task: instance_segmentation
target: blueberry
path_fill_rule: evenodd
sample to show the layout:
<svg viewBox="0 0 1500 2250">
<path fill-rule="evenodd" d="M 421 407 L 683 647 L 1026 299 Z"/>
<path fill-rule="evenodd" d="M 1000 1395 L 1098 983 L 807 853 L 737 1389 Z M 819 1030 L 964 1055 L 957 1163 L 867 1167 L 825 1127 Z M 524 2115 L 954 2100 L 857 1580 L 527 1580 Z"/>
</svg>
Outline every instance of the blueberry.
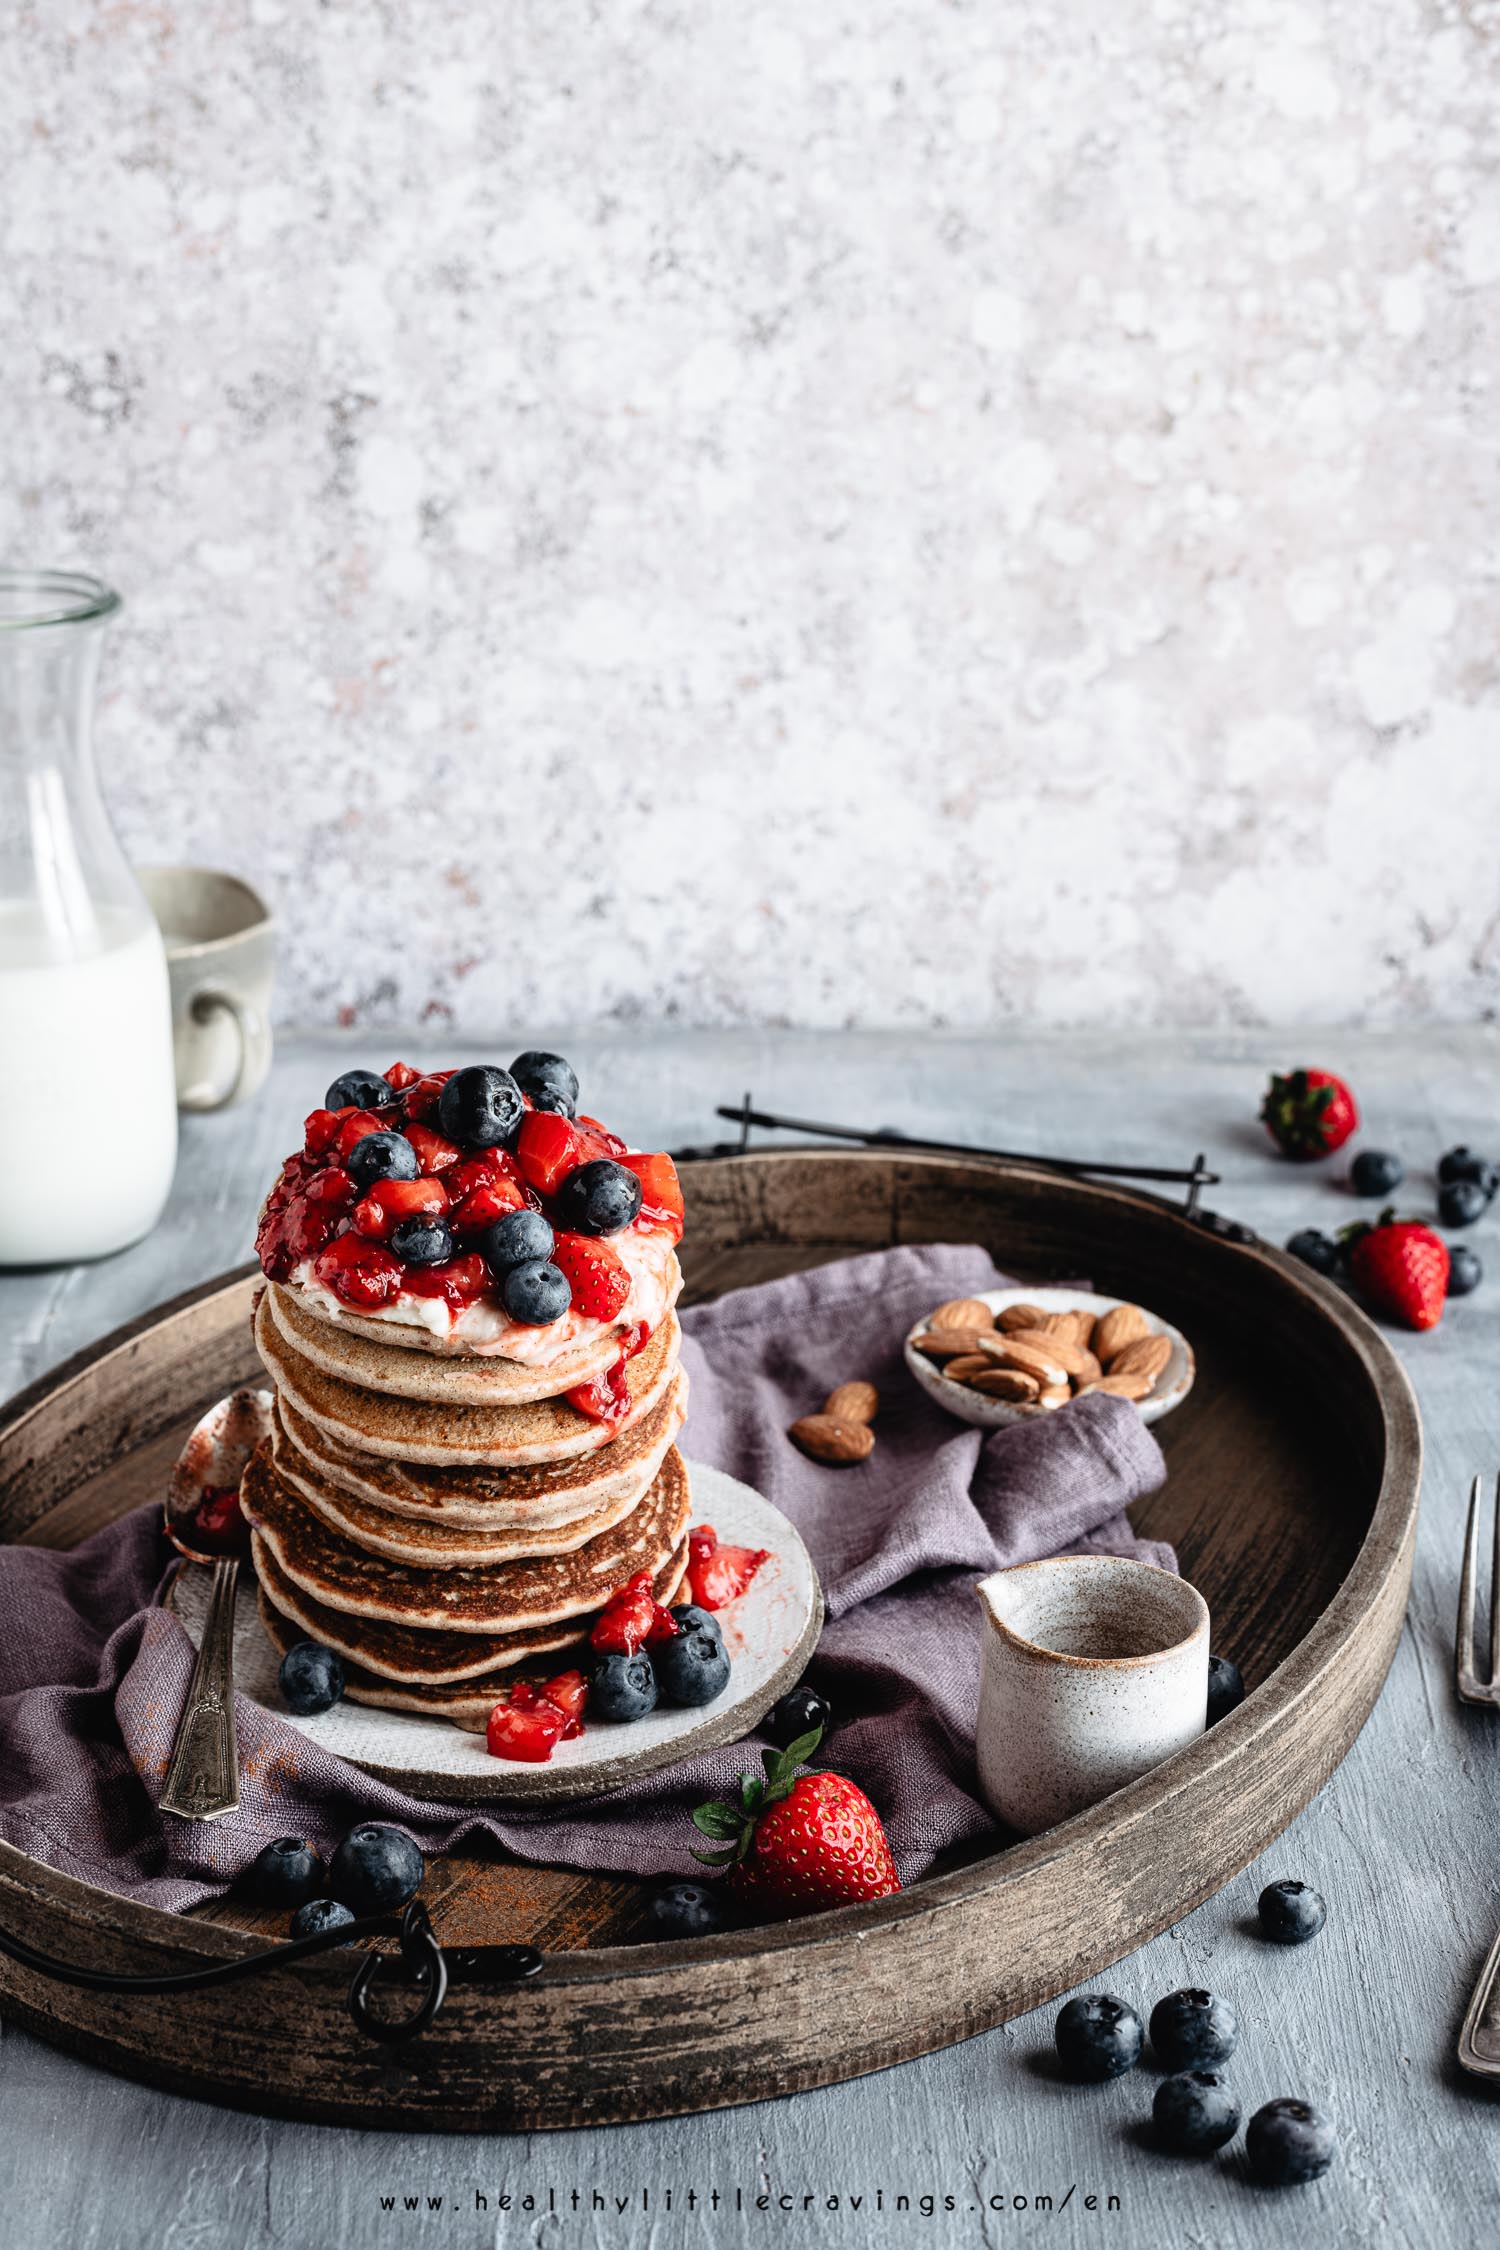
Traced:
<svg viewBox="0 0 1500 2250">
<path fill-rule="evenodd" d="M 1282 2097 L 1266 2104 L 1253 2115 L 1247 2128 L 1246 2149 L 1253 2176 L 1266 2186 L 1301 2185 L 1323 2176 L 1332 2165 L 1337 2143 L 1331 2121 L 1301 2099 Z"/>
<path fill-rule="evenodd" d="M 722 1629 L 715 1614 L 697 1605 L 688 1603 L 671 1608 L 670 1615 L 681 1633 L 704 1632 L 722 1642 Z"/>
<path fill-rule="evenodd" d="M 279 1682 L 286 1705 L 295 1715 L 316 1715 L 333 1707 L 343 1696 L 346 1670 L 342 1658 L 330 1648 L 311 1640 L 304 1640 L 294 1644 L 283 1657 L 279 1669 Z"/>
<path fill-rule="evenodd" d="M 480 1238 L 480 1248 L 491 1269 L 497 1276 L 511 1268 L 551 1259 L 555 1239 L 552 1228 L 540 1212 L 527 1207 L 508 1212 L 484 1231 Z"/>
<path fill-rule="evenodd" d="M 1228 2142 L 1239 2128 L 1240 2106 L 1224 2078 L 1212 2070 L 1197 2070 L 1166 2078 L 1158 2087 L 1153 2102 L 1153 2118 L 1159 2142 L 1169 2152 L 1189 2156 L 1207 2156 Z"/>
<path fill-rule="evenodd" d="M 653 1657 L 661 1701 L 670 1705 L 689 1708 L 708 1704 L 722 1694 L 730 1680 L 731 1662 L 720 1635 L 701 1631 L 682 1633 L 653 1645 Z"/>
<path fill-rule="evenodd" d="M 825 1698 L 806 1685 L 799 1685 L 786 1693 L 774 1704 L 762 1724 L 762 1729 L 778 1747 L 785 1749 L 794 1741 L 816 1728 L 827 1730 L 831 1719 L 831 1707 Z"/>
<path fill-rule="evenodd" d="M 329 1892 L 359 1915 L 397 1910 L 416 1894 L 425 1873 L 422 1853 L 407 1832 L 388 1824 L 368 1821 L 351 1829 L 337 1848 L 329 1870 Z"/>
<path fill-rule="evenodd" d="M 451 1228 L 443 1218 L 425 1215 L 415 1215 L 399 1221 L 390 1234 L 390 1248 L 404 1263 L 421 1267 L 442 1265 L 453 1257 L 455 1245 Z"/>
<path fill-rule="evenodd" d="M 419 1177 L 420 1167 L 415 1150 L 402 1134 L 388 1129 L 365 1134 L 355 1145 L 347 1160 L 347 1168 L 356 1185 L 366 1191 L 382 1179 L 409 1181 Z"/>
<path fill-rule="evenodd" d="M 1443 1183 L 1438 1192 L 1438 1211 L 1441 1224 L 1447 1228 L 1459 1228 L 1473 1224 L 1482 1216 L 1487 1206 L 1488 1198 L 1485 1190 L 1477 1181 L 1462 1179 Z"/>
<path fill-rule="evenodd" d="M 1379 1150 L 1361 1150 L 1352 1160 L 1349 1175 L 1350 1186 L 1355 1194 L 1364 1197 L 1380 1197 L 1394 1192 L 1404 1179 L 1404 1163 L 1395 1153 Z"/>
<path fill-rule="evenodd" d="M 589 1717 L 611 1723 L 626 1723 L 647 1716 L 657 1705 L 659 1689 L 651 1658 L 641 1650 L 632 1655 L 617 1651 L 604 1653 L 597 1661 L 591 1674 L 587 1709 Z"/>
<path fill-rule="evenodd" d="M 725 1917 L 720 1898 L 714 1887 L 691 1881 L 669 1883 L 657 1891 L 649 1902 L 647 1934 L 653 1938 L 676 1939 L 712 1934 L 724 1926 Z"/>
<path fill-rule="evenodd" d="M 510 1075 L 535 1108 L 574 1117 L 577 1111 L 579 1084 L 576 1074 L 563 1057 L 544 1051 L 528 1050 L 517 1056 L 510 1066 Z"/>
<path fill-rule="evenodd" d="M 1461 1296 L 1469 1293 L 1479 1286 L 1483 1278 L 1482 1263 L 1477 1253 L 1468 1245 L 1458 1244 L 1451 1247 L 1448 1292 L 1449 1296 Z"/>
<path fill-rule="evenodd" d="M 1283 1946 L 1301 1944 L 1316 1936 L 1325 1924 L 1327 1908 L 1324 1899 L 1315 1889 L 1296 1880 L 1278 1880 L 1263 1889 L 1257 1902 L 1263 1936 Z"/>
<path fill-rule="evenodd" d="M 557 1210 L 565 1226 L 573 1231 L 596 1236 L 617 1233 L 632 1223 L 642 1206 L 642 1183 L 636 1174 L 610 1158 L 601 1158 L 585 1163 L 566 1176 L 556 1195 Z"/>
<path fill-rule="evenodd" d="M 1211 1726 L 1244 1701 L 1245 1689 L 1241 1675 L 1236 1665 L 1229 1659 L 1211 1653 L 1209 1657 L 1206 1725 Z"/>
<path fill-rule="evenodd" d="M 245 1887 L 254 1901 L 267 1906 L 296 1906 L 313 1897 L 323 1888 L 324 1865 L 317 1850 L 300 1838 L 284 1837 L 267 1844 L 256 1857 L 246 1874 Z"/>
<path fill-rule="evenodd" d="M 546 1325 L 560 1318 L 571 1306 L 571 1289 L 567 1278 L 555 1264 L 540 1259 L 504 1271 L 499 1292 L 505 1309 L 512 1319 L 525 1325 Z"/>
<path fill-rule="evenodd" d="M 1137 2012 L 1119 1998 L 1105 1993 L 1075 1997 L 1062 2008 L 1056 2021 L 1055 2040 L 1059 2060 L 1067 2076 L 1080 2081 L 1103 2082 L 1131 2070 L 1139 2059 L 1145 2035 Z"/>
<path fill-rule="evenodd" d="M 396 1098 L 394 1090 L 385 1078 L 369 1070 L 355 1069 L 341 1075 L 330 1085 L 324 1098 L 326 1107 L 333 1110 L 349 1107 L 372 1109 L 390 1103 Z"/>
<path fill-rule="evenodd" d="M 1289 1253 L 1321 1274 L 1330 1275 L 1336 1271 L 1340 1260 L 1340 1251 L 1336 1240 L 1318 1230 L 1309 1228 L 1298 1231 L 1285 1244 Z"/>
<path fill-rule="evenodd" d="M 519 1087 L 508 1072 L 491 1065 L 473 1065 L 457 1071 L 444 1085 L 437 1105 L 440 1128 L 450 1139 L 471 1147 L 492 1147 L 508 1141 L 518 1128 L 525 1113 Z"/>
<path fill-rule="evenodd" d="M 294 1939 L 320 1934 L 328 1929 L 353 1922 L 356 1918 L 348 1907 L 338 1900 L 326 1897 L 314 1897 L 300 1906 L 291 1921 L 290 1934 Z"/>
<path fill-rule="evenodd" d="M 1208 2068 L 1229 2060 L 1238 2042 L 1238 2019 L 1230 2004 L 1202 1989 L 1188 1988 L 1169 1994 L 1156 2004 L 1150 2018 L 1150 2039 L 1158 2060 L 1170 2070 L 1181 2071 Z"/>
<path fill-rule="evenodd" d="M 1444 1184 L 1459 1181 L 1471 1181 L 1482 1188 L 1487 1198 L 1493 1198 L 1500 1181 L 1500 1169 L 1487 1159 L 1461 1144 L 1446 1152 L 1438 1163 L 1438 1180 Z"/>
</svg>

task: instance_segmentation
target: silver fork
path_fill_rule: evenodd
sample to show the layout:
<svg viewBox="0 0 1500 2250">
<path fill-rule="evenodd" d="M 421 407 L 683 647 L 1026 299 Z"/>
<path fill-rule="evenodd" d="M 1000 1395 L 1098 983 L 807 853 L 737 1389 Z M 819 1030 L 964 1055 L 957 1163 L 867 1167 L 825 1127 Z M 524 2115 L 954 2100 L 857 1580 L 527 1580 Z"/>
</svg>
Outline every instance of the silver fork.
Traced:
<svg viewBox="0 0 1500 2250">
<path fill-rule="evenodd" d="M 1487 1677 L 1481 1680 L 1476 1669 L 1475 1622 L 1476 1590 L 1484 1479 L 1476 1474 L 1471 1489 L 1460 1590 L 1455 1655 L 1455 1678 L 1458 1697 L 1467 1704 L 1500 1707 L 1500 1480 L 1498 1480 L 1490 1591 L 1490 1640 Z M 1498 1936 L 1483 1966 L 1461 2028 L 1457 2050 L 1459 2062 L 1466 2070 L 1492 2080 L 1500 2079 L 1500 1940 Z"/>
</svg>

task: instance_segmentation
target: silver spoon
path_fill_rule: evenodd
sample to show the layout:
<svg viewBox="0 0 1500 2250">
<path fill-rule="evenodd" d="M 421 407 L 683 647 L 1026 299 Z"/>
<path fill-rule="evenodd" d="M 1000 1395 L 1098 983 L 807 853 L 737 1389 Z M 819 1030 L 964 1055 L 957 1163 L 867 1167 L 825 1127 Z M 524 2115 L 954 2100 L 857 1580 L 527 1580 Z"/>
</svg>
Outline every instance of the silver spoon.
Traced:
<svg viewBox="0 0 1500 2250">
<path fill-rule="evenodd" d="M 233 1639 L 239 1566 L 249 1553 L 249 1530 L 239 1505 L 239 1486 L 251 1454 L 271 1430 L 271 1393 L 245 1388 L 218 1402 L 199 1421 L 185 1443 L 171 1477 L 165 1505 L 165 1533 L 186 1559 L 213 1569 L 207 1617 L 159 1803 L 161 1811 L 206 1821 L 238 1807 L 238 1760 L 234 1718 Z"/>
</svg>

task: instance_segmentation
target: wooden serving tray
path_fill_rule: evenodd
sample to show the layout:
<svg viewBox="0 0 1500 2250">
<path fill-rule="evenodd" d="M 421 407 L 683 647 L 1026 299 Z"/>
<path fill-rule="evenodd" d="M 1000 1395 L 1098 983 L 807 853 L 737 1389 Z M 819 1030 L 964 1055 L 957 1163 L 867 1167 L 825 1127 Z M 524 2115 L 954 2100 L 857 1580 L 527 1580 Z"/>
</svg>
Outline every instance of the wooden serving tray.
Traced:
<svg viewBox="0 0 1500 2250">
<path fill-rule="evenodd" d="M 685 1165 L 688 1300 L 892 1242 L 977 1241 L 1023 1280 L 1088 1277 L 1097 1288 L 1142 1300 L 1189 1334 L 1200 1370 L 1191 1398 L 1158 1428 L 1170 1471 L 1166 1488 L 1134 1512 L 1139 1529 L 1169 1539 L 1213 1610 L 1215 1646 L 1239 1661 L 1251 1694 L 1206 1737 L 1095 1808 L 1041 1837 L 945 1864 L 898 1897 L 765 1928 L 673 1945 L 636 1942 L 645 1892 L 627 1881 L 462 1857 L 433 1865 L 424 1893 L 446 1947 L 532 1942 L 549 1954 L 544 1974 L 521 1986 L 455 1981 L 436 2023 L 405 2046 L 376 2047 L 347 2015 L 348 1957 L 321 1956 L 244 1986 L 169 1997 L 111 1996 L 64 1987 L 0 1958 L 0 2008 L 46 2039 L 142 2080 L 254 2110 L 370 2126 L 459 2130 L 550 2127 L 681 2114 L 839 2081 L 974 2035 L 1091 1977 L 1216 1891 L 1264 1848 L 1335 1770 L 1376 1700 L 1400 1632 L 1411 1569 L 1420 1476 L 1419 1418 L 1404 1372 L 1378 1331 L 1339 1292 L 1276 1250 L 1230 1244 L 1142 1196 L 988 1161 L 793 1150 Z M 247 1317 L 254 1275 L 242 1272 L 124 1328 L 17 1399 L 0 1419 L 0 1537 L 65 1547 L 160 1490 L 181 1438 L 205 1405 L 255 1371 Z M 172 1973 L 247 1953 L 282 1936 L 282 1919 L 221 1905 L 186 1919 L 118 1899 L 0 1843 L 0 1926 L 50 1954 L 116 1973 Z"/>
</svg>

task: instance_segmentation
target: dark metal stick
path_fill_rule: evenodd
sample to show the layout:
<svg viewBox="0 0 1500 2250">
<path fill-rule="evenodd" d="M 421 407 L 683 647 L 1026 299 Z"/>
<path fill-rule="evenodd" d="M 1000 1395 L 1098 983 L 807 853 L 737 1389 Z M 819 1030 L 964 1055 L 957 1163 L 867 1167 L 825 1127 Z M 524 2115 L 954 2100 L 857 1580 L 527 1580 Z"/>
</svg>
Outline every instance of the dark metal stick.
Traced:
<svg viewBox="0 0 1500 2250">
<path fill-rule="evenodd" d="M 817 1137 L 854 1141 L 866 1145 L 918 1148 L 959 1155 L 977 1155 L 1028 1164 L 1074 1177 L 1101 1176 L 1182 1184 L 1191 1188 L 1190 1207 L 1195 1207 L 1200 1188 L 1219 1183 L 1221 1176 L 1206 1169 L 1201 1154 L 1190 1169 L 1074 1159 L 964 1144 L 934 1137 L 910 1135 L 891 1129 L 860 1129 L 802 1119 L 751 1109 L 748 1098 L 741 1107 L 718 1106 L 715 1114 L 742 1127 L 741 1147 L 745 1145 L 750 1127 L 793 1131 Z"/>
</svg>

